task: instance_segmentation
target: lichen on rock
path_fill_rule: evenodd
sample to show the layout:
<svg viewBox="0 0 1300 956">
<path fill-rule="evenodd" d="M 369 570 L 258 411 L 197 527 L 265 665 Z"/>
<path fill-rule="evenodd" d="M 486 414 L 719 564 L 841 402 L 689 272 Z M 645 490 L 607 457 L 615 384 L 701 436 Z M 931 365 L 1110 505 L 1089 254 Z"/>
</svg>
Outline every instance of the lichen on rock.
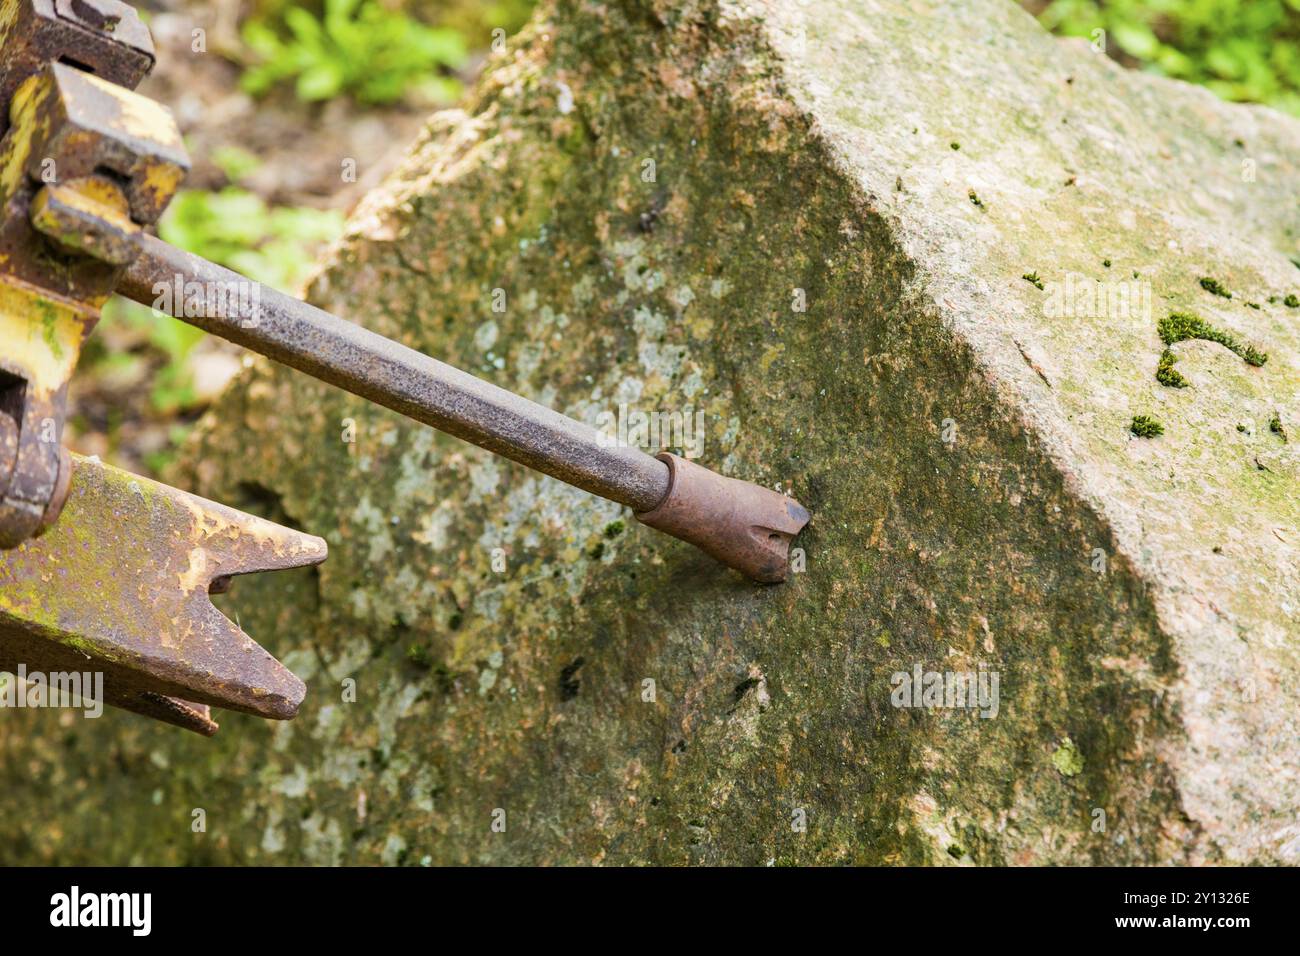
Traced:
<svg viewBox="0 0 1300 956">
<path fill-rule="evenodd" d="M 310 291 L 313 302 L 578 418 L 624 406 L 704 413 L 703 465 L 792 492 L 814 515 L 799 541 L 806 568 L 781 587 L 755 587 L 686 546 L 637 526 L 623 510 L 265 362 L 255 363 L 203 425 L 184 476 L 198 492 L 327 537 L 332 557 L 320 570 L 239 582 L 222 606 L 309 683 L 309 701 L 296 722 L 268 727 L 234 716 L 214 741 L 197 741 L 120 716 L 66 729 L 27 713 L 3 739 L 4 778 L 41 816 L 8 815 L 1 829 L 10 860 L 176 863 L 980 863 L 1299 862 L 1296 446 L 1233 428 L 1241 418 L 1296 417 L 1298 332 L 1277 297 L 1294 286 L 1300 216 L 1284 201 L 1299 186 L 1300 124 L 1266 109 L 1225 105 L 1203 90 L 1122 70 L 1082 45 L 1054 40 L 1008 0 L 939 4 L 854 0 L 799 4 L 764 0 L 556 0 L 494 61 L 464 110 L 437 115 L 398 172 L 362 205 Z M 949 706 L 893 706 L 891 676 L 921 670 L 1000 674 L 997 717 Z M 1211 341 L 1172 343 L 1188 388 L 1156 382 L 1160 318 L 1183 311 L 1270 355 L 1256 367 Z M 1159 441 L 1133 441 L 1128 424 L 1141 413 L 1164 423 Z M 207 808 L 208 832 L 189 831 L 194 806 Z M 1201 288 L 1206 275 L 1238 294 L 1229 300 Z"/>
</svg>

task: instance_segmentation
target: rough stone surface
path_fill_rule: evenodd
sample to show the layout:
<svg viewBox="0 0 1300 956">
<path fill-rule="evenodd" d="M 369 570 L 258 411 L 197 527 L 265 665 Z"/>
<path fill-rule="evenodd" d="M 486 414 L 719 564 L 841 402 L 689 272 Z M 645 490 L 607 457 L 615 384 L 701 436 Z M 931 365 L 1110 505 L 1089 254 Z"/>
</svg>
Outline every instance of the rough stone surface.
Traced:
<svg viewBox="0 0 1300 956">
<path fill-rule="evenodd" d="M 558 0 L 498 58 L 465 111 L 438 115 L 399 173 L 364 204 L 311 291 L 314 301 L 575 416 L 618 407 L 703 410 L 706 466 L 792 491 L 815 515 L 801 541 L 808 567 L 783 586 L 759 588 L 603 503 L 278 368 L 255 362 L 205 425 L 185 480 L 199 492 L 327 536 L 333 556 L 321 570 L 239 582 L 222 606 L 309 683 L 309 702 L 296 722 L 274 726 L 232 716 L 212 742 L 116 714 L 88 724 L 42 712 L 5 715 L 0 771 L 12 810 L 0 822 L 5 861 L 332 863 L 1079 863 L 1300 861 L 1297 443 L 1297 312 L 1284 298 L 1300 291 L 1300 124 L 1267 109 L 1225 105 L 1204 90 L 1123 71 L 1082 44 L 1056 42 L 1011 2 Z M 999 672 L 998 715 L 891 706 L 891 674 L 924 669 Z M 1185 389 L 1157 383 L 1161 318 L 1188 311 L 1269 355 L 1261 367 L 1208 340 L 1171 345 Z M 1136 308 L 1088 309 L 1084 289 L 1134 281 Z M 1134 415 L 1158 419 L 1164 435 L 1142 440 L 1129 433 Z M 207 832 L 190 832 L 196 807 L 206 809 Z"/>
</svg>

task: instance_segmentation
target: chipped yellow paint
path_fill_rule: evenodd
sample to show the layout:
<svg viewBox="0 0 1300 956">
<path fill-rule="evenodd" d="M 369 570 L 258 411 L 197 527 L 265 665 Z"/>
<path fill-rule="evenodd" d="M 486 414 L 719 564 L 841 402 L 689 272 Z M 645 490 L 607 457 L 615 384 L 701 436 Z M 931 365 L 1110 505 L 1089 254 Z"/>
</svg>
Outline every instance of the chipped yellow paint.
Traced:
<svg viewBox="0 0 1300 956">
<path fill-rule="evenodd" d="M 172 149 L 182 148 L 181 134 L 169 110 L 160 104 L 135 92 L 108 82 L 93 74 L 80 74 L 81 79 L 113 99 L 118 107 L 119 114 L 112 126 L 120 128 L 134 137 Z"/>
<path fill-rule="evenodd" d="M 59 202 L 90 217 L 103 220 L 124 233 L 136 232 L 139 228 L 130 218 L 126 200 L 121 191 L 115 184 L 101 177 L 95 176 L 75 180 L 64 185 L 42 188 L 33 201 L 31 215 L 33 222 L 49 235 L 49 229 L 41 227 L 40 222 L 50 226 L 59 224 L 58 215 L 50 213 L 49 205 L 51 198 L 57 198 Z"/>
<path fill-rule="evenodd" d="M 30 151 L 33 138 L 38 126 L 36 115 L 45 85 L 40 75 L 28 79 L 17 88 L 10 106 L 11 127 L 5 139 L 6 147 L 0 155 L 0 195 L 7 197 L 13 194 L 20 184 Z"/>
<path fill-rule="evenodd" d="M 249 572 L 317 563 L 327 555 L 324 541 L 306 536 L 295 552 L 305 558 L 275 558 L 237 535 L 210 541 L 209 527 L 235 523 L 237 513 L 149 480 L 73 455 L 72 485 L 63 518 L 45 536 L 0 553 L 0 640 L 17 635 L 75 648 L 91 659 L 121 664 L 146 686 L 184 689 L 186 698 L 280 718 L 292 717 L 302 697 L 303 685 L 278 663 L 260 652 L 245 633 L 211 604 L 206 585 L 230 566 Z M 131 693 L 117 692 L 105 699 L 131 710 Z M 117 678 L 106 677 L 109 689 Z M 43 650 L 34 659 L 44 662 Z"/>
<path fill-rule="evenodd" d="M 126 200 L 118 186 L 102 176 L 90 176 L 71 181 L 60 187 L 61 198 L 72 207 L 106 217 L 125 228 L 131 225 L 128 213 Z"/>
<path fill-rule="evenodd" d="M 0 283 L 0 342 L 4 342 L 4 351 L 0 358 L 0 364 L 26 378 L 35 397 L 48 397 L 67 381 L 75 368 L 86 330 L 86 320 L 74 309 L 17 286 Z"/>
<path fill-rule="evenodd" d="M 20 0 L 0 0 L 0 50 L 3 48 L 9 32 L 17 20 Z"/>
<path fill-rule="evenodd" d="M 184 168 L 172 163 L 159 160 L 150 160 L 145 166 L 142 176 L 138 182 L 139 187 L 151 193 L 151 205 L 159 209 L 164 209 L 176 193 L 187 172 Z"/>
<path fill-rule="evenodd" d="M 200 582 L 205 588 L 214 577 L 251 570 L 249 561 L 256 562 L 259 552 L 279 558 L 320 553 L 319 541 L 258 517 L 234 511 L 224 506 L 191 496 L 176 496 L 175 503 L 189 510 L 193 520 L 192 529 L 189 536 L 196 546 L 190 553 L 190 569 L 182 578 L 182 586 L 192 588 L 199 579 L 194 576 L 200 568 L 208 570 L 208 576 Z M 237 562 L 229 567 L 223 566 L 223 543 L 227 545 L 239 542 L 238 553 L 226 556 Z M 195 555 L 198 549 L 206 552 L 201 565 Z"/>
<path fill-rule="evenodd" d="M 188 165 L 180 132 L 170 111 L 160 104 L 130 90 L 114 85 L 92 74 L 60 71 L 59 78 L 63 95 L 69 98 L 69 110 L 74 111 L 77 103 L 91 100 L 91 94 L 102 95 L 111 101 L 108 105 L 97 103 L 94 121 L 84 118 L 80 121 L 101 131 L 108 131 L 134 139 L 138 157 L 133 173 L 135 187 L 155 214 L 165 208 L 178 189 L 186 174 Z M 85 136 L 92 140 L 102 133 L 89 133 Z"/>
<path fill-rule="evenodd" d="M 177 575 L 180 589 L 187 594 L 201 588 L 206 590 L 212 581 L 212 575 L 209 570 L 208 553 L 205 548 L 199 546 L 190 550 L 188 568 Z"/>
<path fill-rule="evenodd" d="M 141 229 L 131 219 L 126 198 L 116 184 L 103 177 L 93 176 L 74 180 L 63 185 L 43 187 L 36 195 L 31 205 L 31 220 L 34 227 L 48 236 L 72 248 L 115 263 L 123 262 L 130 253 L 133 241 Z"/>
</svg>

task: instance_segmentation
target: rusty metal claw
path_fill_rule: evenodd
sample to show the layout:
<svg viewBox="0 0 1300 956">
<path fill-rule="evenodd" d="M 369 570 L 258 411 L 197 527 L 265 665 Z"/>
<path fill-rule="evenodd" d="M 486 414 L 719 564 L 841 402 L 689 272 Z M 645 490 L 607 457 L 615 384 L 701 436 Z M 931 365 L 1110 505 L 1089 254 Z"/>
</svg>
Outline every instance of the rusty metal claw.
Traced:
<svg viewBox="0 0 1300 956">
<path fill-rule="evenodd" d="M 131 91 L 154 65 L 153 42 L 135 10 L 121 0 L 0 0 L 0 379 L 0 550 L 0 586 L 0 670 L 102 676 L 101 701 L 207 735 L 217 732 L 210 705 L 283 720 L 294 716 L 304 696 L 303 684 L 218 611 L 209 600 L 236 575 L 320 563 L 327 553 L 323 541 L 85 459 L 73 459 L 61 445 L 66 393 L 81 347 L 136 249 L 135 239 L 166 207 L 189 166 L 179 132 L 166 108 Z"/>
<path fill-rule="evenodd" d="M 303 683 L 211 604 L 209 590 L 213 583 L 239 575 L 319 564 L 328 551 L 323 540 L 74 455 L 72 483 L 62 519 L 45 535 L 0 554 L 0 669 L 14 671 L 20 663 L 30 671 L 104 673 L 104 702 L 209 735 L 217 730 L 206 708 L 212 706 L 277 719 L 293 718 L 306 692 Z"/>
</svg>

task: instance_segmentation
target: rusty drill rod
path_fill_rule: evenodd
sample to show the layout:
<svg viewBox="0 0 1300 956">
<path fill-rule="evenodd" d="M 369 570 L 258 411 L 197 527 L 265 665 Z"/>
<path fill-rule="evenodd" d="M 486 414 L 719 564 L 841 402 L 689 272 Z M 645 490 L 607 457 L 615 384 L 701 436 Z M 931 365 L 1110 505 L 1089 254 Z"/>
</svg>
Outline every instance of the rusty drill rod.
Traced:
<svg viewBox="0 0 1300 956">
<path fill-rule="evenodd" d="M 433 427 L 600 496 L 631 507 L 640 521 L 695 544 L 717 559 L 759 581 L 776 582 L 787 577 L 789 542 L 808 520 L 808 513 L 793 499 L 750 483 L 726 478 L 667 453 L 655 458 L 635 448 L 609 446 L 591 427 L 301 301 L 259 285 L 257 296 L 224 295 L 221 303 L 209 301 L 215 290 L 234 290 L 253 281 L 145 234 L 136 239 L 140 252 L 118 287 L 120 294 L 154 308 L 162 291 L 183 282 L 184 295 L 170 295 L 171 313 L 179 319 Z M 202 296 L 198 310 L 190 293 Z"/>
<path fill-rule="evenodd" d="M 635 448 L 600 447 L 595 429 L 292 297 L 261 286 L 257 296 L 228 296 L 223 308 L 211 308 L 205 297 L 213 287 L 231 291 L 252 280 L 149 236 L 138 239 L 141 252 L 118 287 L 119 294 L 155 308 L 161 287 L 173 288 L 178 278 L 202 287 L 205 298 L 202 310 L 173 296 L 171 313 L 181 320 L 414 419 L 591 492 L 645 512 L 655 507 L 669 492 L 669 470 L 663 463 Z M 239 297 L 253 315 L 239 313 Z"/>
</svg>

